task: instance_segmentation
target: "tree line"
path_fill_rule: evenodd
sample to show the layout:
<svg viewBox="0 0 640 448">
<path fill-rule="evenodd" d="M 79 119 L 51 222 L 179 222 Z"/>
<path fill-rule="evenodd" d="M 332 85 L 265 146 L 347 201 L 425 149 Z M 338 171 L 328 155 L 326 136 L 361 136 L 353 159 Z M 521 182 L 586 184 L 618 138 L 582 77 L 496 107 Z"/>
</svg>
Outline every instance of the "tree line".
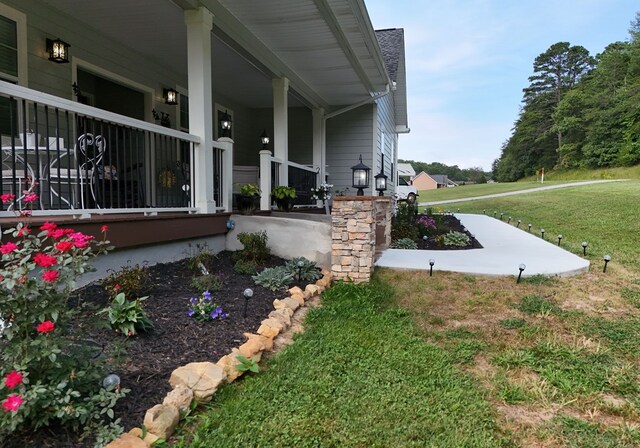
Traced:
<svg viewBox="0 0 640 448">
<path fill-rule="evenodd" d="M 567 42 L 559 42 L 552 45 L 535 59 L 529 86 L 523 89 L 523 104 L 509 139 L 502 145 L 500 157 L 494 161 L 492 168 L 494 179 L 501 181 L 513 181 L 532 174 L 540 168 L 552 169 L 591 168 L 635 165 L 640 162 L 640 11 L 631 24 L 629 41 L 610 43 L 602 53 L 592 57 L 584 47 L 571 45 Z"/>
<path fill-rule="evenodd" d="M 474 167 L 466 169 L 460 169 L 457 165 L 449 166 L 445 164 L 437 162 L 429 163 L 410 160 L 405 160 L 399 159 L 398 162 L 403 163 L 409 163 L 418 175 L 422 171 L 430 175 L 445 175 L 451 180 L 456 181 L 480 183 L 486 183 L 489 178 L 491 178 L 491 173 L 484 172 L 481 167 Z"/>
</svg>

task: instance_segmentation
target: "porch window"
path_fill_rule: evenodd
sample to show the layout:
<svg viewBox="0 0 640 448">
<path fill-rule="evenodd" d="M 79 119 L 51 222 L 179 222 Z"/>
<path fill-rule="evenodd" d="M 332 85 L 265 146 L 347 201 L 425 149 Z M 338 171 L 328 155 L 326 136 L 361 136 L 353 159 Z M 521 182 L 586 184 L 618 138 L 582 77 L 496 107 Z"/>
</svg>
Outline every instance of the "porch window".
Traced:
<svg viewBox="0 0 640 448">
<path fill-rule="evenodd" d="M 9 18 L 0 15 L 0 75 L 4 81 L 17 82 L 18 80 L 18 50 L 17 27 L 17 23 Z"/>
</svg>

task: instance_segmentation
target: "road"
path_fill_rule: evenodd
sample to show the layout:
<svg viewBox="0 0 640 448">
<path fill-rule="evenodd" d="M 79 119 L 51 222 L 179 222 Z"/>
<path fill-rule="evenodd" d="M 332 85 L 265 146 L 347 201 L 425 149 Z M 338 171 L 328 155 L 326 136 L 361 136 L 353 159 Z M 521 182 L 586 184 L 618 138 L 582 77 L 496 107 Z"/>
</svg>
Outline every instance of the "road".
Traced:
<svg viewBox="0 0 640 448">
<path fill-rule="evenodd" d="M 420 202 L 418 206 L 430 206 L 470 201 L 475 200 L 487 199 L 515 195 L 551 190 L 555 189 L 588 185 L 603 183 L 624 181 L 626 179 L 616 179 L 612 180 L 603 180 L 583 181 L 570 183 L 539 187 L 526 190 L 521 190 L 480 196 L 446 200 L 429 202 Z"/>
</svg>

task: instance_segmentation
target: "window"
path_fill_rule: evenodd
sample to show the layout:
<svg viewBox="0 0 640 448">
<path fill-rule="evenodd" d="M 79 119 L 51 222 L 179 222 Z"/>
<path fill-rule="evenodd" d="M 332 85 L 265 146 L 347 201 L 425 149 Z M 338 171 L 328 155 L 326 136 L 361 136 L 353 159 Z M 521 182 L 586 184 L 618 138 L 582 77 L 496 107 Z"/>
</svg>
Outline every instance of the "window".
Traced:
<svg viewBox="0 0 640 448">
<path fill-rule="evenodd" d="M 179 126 L 182 131 L 189 132 L 189 107 L 188 96 L 184 94 L 180 93 L 179 96 Z"/>
<path fill-rule="evenodd" d="M 0 16 L 0 76 L 2 76 L 3 80 L 14 82 L 18 82 L 18 52 L 17 29 L 17 24 L 15 21 L 3 16 Z"/>
</svg>

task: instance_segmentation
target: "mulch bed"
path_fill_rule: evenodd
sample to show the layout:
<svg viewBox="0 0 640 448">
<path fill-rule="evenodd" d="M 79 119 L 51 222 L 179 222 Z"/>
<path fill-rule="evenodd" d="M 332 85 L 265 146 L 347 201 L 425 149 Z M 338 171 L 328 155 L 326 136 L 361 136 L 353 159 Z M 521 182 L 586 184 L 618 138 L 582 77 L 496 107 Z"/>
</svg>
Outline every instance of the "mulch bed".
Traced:
<svg viewBox="0 0 640 448">
<path fill-rule="evenodd" d="M 418 249 L 425 250 L 458 250 L 479 249 L 483 247 L 475 238 L 460 222 L 455 216 L 451 215 L 442 215 L 443 225 L 447 230 L 447 232 L 451 231 L 455 231 L 463 233 L 469 236 L 470 240 L 469 244 L 465 246 L 450 246 L 438 245 L 435 238 L 431 237 L 426 240 L 421 239 L 417 241 Z"/>
<path fill-rule="evenodd" d="M 255 284 L 249 275 L 238 274 L 233 269 L 233 261 L 230 252 L 222 252 L 217 255 L 214 272 L 224 278 L 222 290 L 212 293 L 213 301 L 222 307 L 229 315 L 226 319 L 202 322 L 187 315 L 190 298 L 199 296 L 203 293 L 191 287 L 190 282 L 194 274 L 187 266 L 186 261 L 156 265 L 149 268 L 152 286 L 144 293 L 150 297 L 142 303 L 154 325 L 154 330 L 147 334 L 141 333 L 135 337 L 125 338 L 108 328 L 97 328 L 88 335 L 93 343 L 104 348 L 105 352 L 124 341 L 126 353 L 125 362 L 113 370 L 121 379 L 121 387 L 131 390 L 126 397 L 118 401 L 115 411 L 126 431 L 142 424 L 146 410 L 161 402 L 171 389 L 168 380 L 173 370 L 188 363 L 205 361 L 214 362 L 247 340 L 242 333 L 249 332 L 254 333 L 273 308 L 273 299 L 285 297 L 285 292 L 273 292 Z M 61 430 L 44 429 L 32 434 L 24 434 L 14 438 L 15 446 L 66 447 L 93 446 L 78 441 L 76 436 Z M 108 305 L 109 299 L 101 285 L 92 284 L 76 292 L 80 300 L 100 309 Z M 243 292 L 248 287 L 255 292 L 248 302 L 247 315 L 243 317 L 245 302 Z M 269 267 L 284 264 L 285 260 L 272 256 L 264 267 Z M 88 310 L 87 319 L 104 319 Z"/>
</svg>

